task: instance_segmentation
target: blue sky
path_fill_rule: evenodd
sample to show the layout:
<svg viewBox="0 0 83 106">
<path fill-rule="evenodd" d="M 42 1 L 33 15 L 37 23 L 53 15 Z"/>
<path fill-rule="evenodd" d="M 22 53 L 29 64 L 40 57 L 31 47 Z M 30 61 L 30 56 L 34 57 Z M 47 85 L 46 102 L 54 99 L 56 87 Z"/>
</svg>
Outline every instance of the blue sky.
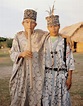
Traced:
<svg viewBox="0 0 83 106">
<path fill-rule="evenodd" d="M 38 24 L 36 28 L 43 29 L 43 30 L 47 30 L 46 26 L 46 22 L 45 17 L 49 14 L 45 11 L 48 10 L 49 10 L 49 6 L 51 6 L 52 7 L 54 0 L 0 0 L 0 36 L 7 37 L 14 37 L 15 33 L 19 32 L 17 31 L 22 31 L 23 29 L 23 27 L 21 23 L 23 18 L 23 11 L 27 8 L 35 9 L 36 10 L 38 14 L 37 18 L 37 22 Z M 58 14 L 60 18 L 61 28 L 61 29 L 65 27 L 66 26 L 68 26 L 76 23 L 81 22 L 83 21 L 83 0 L 55 0 L 55 14 Z"/>
</svg>

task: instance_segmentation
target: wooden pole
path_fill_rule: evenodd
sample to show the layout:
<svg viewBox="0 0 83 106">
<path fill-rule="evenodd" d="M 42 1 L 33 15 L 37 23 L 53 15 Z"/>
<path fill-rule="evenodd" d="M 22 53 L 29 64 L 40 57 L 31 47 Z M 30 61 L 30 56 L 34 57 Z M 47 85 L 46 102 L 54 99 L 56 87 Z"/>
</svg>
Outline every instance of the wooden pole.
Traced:
<svg viewBox="0 0 83 106">
<path fill-rule="evenodd" d="M 33 59 L 29 58 L 29 66 L 30 78 L 30 88 L 33 88 L 33 78 L 32 75 L 33 77 L 32 68 L 32 60 Z M 31 30 L 29 28 L 28 33 L 28 50 L 32 52 L 31 41 Z"/>
</svg>

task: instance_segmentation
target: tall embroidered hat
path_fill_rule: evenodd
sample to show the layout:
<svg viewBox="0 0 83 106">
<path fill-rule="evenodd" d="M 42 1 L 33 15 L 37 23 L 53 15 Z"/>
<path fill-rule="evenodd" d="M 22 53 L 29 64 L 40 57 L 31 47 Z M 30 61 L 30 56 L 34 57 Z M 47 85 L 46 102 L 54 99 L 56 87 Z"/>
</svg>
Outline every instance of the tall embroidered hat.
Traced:
<svg viewBox="0 0 83 106">
<path fill-rule="evenodd" d="M 24 16 L 23 20 L 26 19 L 33 19 L 35 22 L 37 17 L 37 12 L 34 10 L 30 9 L 26 9 L 24 12 Z"/>
<path fill-rule="evenodd" d="M 47 26 L 60 25 L 59 20 L 59 16 L 58 15 L 54 15 L 54 3 L 52 9 L 50 7 L 50 11 L 47 10 L 47 11 L 49 14 L 50 15 L 46 17 L 47 22 Z"/>
</svg>

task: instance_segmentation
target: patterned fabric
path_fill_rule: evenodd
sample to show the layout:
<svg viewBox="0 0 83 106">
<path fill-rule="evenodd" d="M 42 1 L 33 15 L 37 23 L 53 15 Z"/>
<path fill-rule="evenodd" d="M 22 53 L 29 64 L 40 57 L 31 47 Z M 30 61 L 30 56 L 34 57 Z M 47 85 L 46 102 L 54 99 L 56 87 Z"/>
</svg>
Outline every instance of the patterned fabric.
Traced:
<svg viewBox="0 0 83 106">
<path fill-rule="evenodd" d="M 43 90 L 43 102 L 44 106 L 54 106 L 57 101 L 57 105 L 56 106 L 59 106 L 58 104 L 64 102 L 64 104 L 68 104 L 69 105 L 59 105 L 61 106 L 69 106 L 70 100 L 69 94 L 65 85 L 66 77 L 65 79 L 66 74 L 65 72 L 65 76 L 63 71 L 60 71 L 57 77 L 57 72 L 54 72 L 49 70 L 45 70 L 45 66 L 50 67 L 52 62 L 50 56 L 49 44 L 48 39 L 49 38 L 48 34 L 42 31 L 38 30 L 37 30 L 31 35 L 32 49 L 33 55 L 32 62 L 33 80 L 33 89 L 30 88 L 30 82 L 29 63 L 27 58 L 21 61 L 20 59 L 18 62 L 18 68 L 16 72 L 13 72 L 16 67 L 15 66 L 17 62 L 19 54 L 24 51 L 27 50 L 28 43 L 23 31 L 16 34 L 15 38 L 14 38 L 11 50 L 11 54 L 10 56 L 11 58 L 14 62 L 12 74 L 13 77 L 11 77 L 10 84 L 11 105 L 12 106 L 41 106 L 42 91 L 42 87 L 44 88 Z M 56 49 L 58 53 L 59 54 L 55 55 L 55 63 L 54 67 L 56 68 L 59 66 L 61 69 L 62 67 L 64 68 L 63 54 L 60 52 L 64 50 L 63 42 L 64 42 L 62 38 L 60 36 L 60 41 L 58 44 Z M 68 70 L 74 69 L 74 67 L 72 53 L 69 48 L 70 47 L 67 47 L 68 51 L 67 52 L 67 62 Z M 52 98 L 52 105 L 49 105 L 50 101 L 49 96 L 54 95 L 50 98 Z M 58 39 L 58 37 L 53 44 L 55 49 Z M 20 45 L 20 49 L 19 51 L 19 46 L 17 45 Z M 45 40 L 45 45 L 43 45 L 44 43 Z M 47 40 L 44 39 L 47 38 Z M 17 39 L 18 36 L 18 41 Z M 56 64 L 57 62 L 57 66 Z M 44 83 L 44 87 L 43 86 Z M 62 98 L 63 97 L 65 98 Z"/>
<path fill-rule="evenodd" d="M 19 60 L 18 63 L 17 62 L 18 58 L 19 54 L 24 51 L 27 50 L 28 44 L 28 43 L 23 31 L 16 34 L 15 38 L 14 38 L 11 50 L 11 54 L 10 56 L 12 60 L 14 63 L 13 67 L 13 71 L 14 71 L 16 67 L 16 62 L 17 64 L 18 66 L 18 68 L 16 72 L 12 72 L 12 76 L 10 80 L 10 88 L 11 102 L 11 106 L 41 106 L 42 89 L 43 79 L 43 71 L 42 66 L 43 68 L 42 63 L 43 63 L 41 58 L 43 58 L 40 56 L 43 56 L 43 52 L 41 52 L 41 48 L 46 36 L 41 36 L 46 32 L 39 31 L 37 30 L 33 32 L 35 33 L 31 35 L 32 49 L 33 54 L 32 63 L 33 80 L 33 89 L 30 88 L 30 78 L 29 67 L 29 63 L 27 58 L 23 58 L 25 59 L 22 61 Z M 19 51 L 19 47 L 20 45 L 20 49 Z M 17 39 L 18 37 L 18 41 Z M 40 52 L 42 53 L 39 53 Z"/>
<path fill-rule="evenodd" d="M 66 57 L 66 61 L 67 69 L 66 73 L 64 70 L 58 71 L 56 71 L 48 69 L 45 70 L 44 81 L 43 94 L 42 103 L 43 101 L 43 106 L 71 106 L 69 91 L 68 92 L 67 87 L 65 83 L 66 83 L 66 78 L 69 70 L 74 70 L 74 61 L 73 57 L 72 52 L 67 44 Z M 52 65 L 52 59 L 50 51 L 51 51 L 51 48 L 54 53 L 54 63 L 53 68 L 59 68 L 57 69 L 64 68 L 65 68 L 65 62 L 63 61 L 64 51 L 64 40 L 60 35 L 55 41 L 54 43 L 50 43 L 50 39 L 51 40 L 49 36 L 45 42 L 45 66 L 47 67 L 51 67 Z M 56 55 L 55 53 L 56 51 Z"/>
<path fill-rule="evenodd" d="M 53 15 L 46 17 L 47 22 L 47 26 L 60 25 L 59 20 L 59 16 L 57 15 Z"/>
<path fill-rule="evenodd" d="M 24 12 L 24 19 L 32 19 L 36 21 L 37 13 L 36 11 L 30 9 L 26 9 Z"/>
</svg>

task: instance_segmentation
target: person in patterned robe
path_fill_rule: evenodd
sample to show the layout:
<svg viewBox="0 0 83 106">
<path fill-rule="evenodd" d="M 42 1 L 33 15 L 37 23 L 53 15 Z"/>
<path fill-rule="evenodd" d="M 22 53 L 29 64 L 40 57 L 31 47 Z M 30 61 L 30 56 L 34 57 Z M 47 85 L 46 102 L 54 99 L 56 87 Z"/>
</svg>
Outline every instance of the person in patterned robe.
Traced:
<svg viewBox="0 0 83 106">
<path fill-rule="evenodd" d="M 11 106 L 41 106 L 42 89 L 42 73 L 40 69 L 40 64 L 38 64 L 40 61 L 39 50 L 42 46 L 45 38 L 47 36 L 42 36 L 45 32 L 41 30 L 34 30 L 35 27 L 37 23 L 36 22 L 36 18 L 37 12 L 31 9 L 26 9 L 24 12 L 24 18 L 22 23 L 24 27 L 24 31 L 21 31 L 16 34 L 13 40 L 12 47 L 10 52 L 10 56 L 13 62 L 14 62 L 13 66 L 12 75 L 10 79 L 9 85 L 10 85 L 11 104 Z M 32 72 L 33 72 L 32 76 L 33 88 L 30 87 L 30 73 L 29 69 L 30 67 L 29 58 L 32 58 Z M 28 50 L 28 32 L 29 28 L 31 31 L 31 40 L 32 48 L 32 52 Z"/>
<path fill-rule="evenodd" d="M 34 30 L 35 27 L 37 23 L 36 22 L 36 17 L 37 13 L 33 10 L 29 9 L 26 9 L 24 12 L 24 18 L 22 23 L 24 27 L 24 31 L 21 31 L 16 34 L 13 40 L 12 47 L 10 52 L 10 56 L 13 62 L 14 62 L 13 67 L 12 73 L 9 84 L 10 86 L 11 104 L 11 106 L 41 106 L 42 91 L 44 79 L 45 61 L 44 44 L 46 37 L 47 39 L 48 34 L 49 33 L 41 30 Z M 30 88 L 30 73 L 29 69 L 30 71 L 29 66 L 30 66 L 28 58 L 32 58 L 32 68 L 33 76 L 32 74 L 33 89 Z M 28 51 L 28 29 L 32 30 L 31 31 L 31 36 L 32 52 Z M 70 40 L 68 37 L 68 42 L 70 42 Z"/>
<path fill-rule="evenodd" d="M 69 90 L 71 86 L 72 82 L 72 72 L 75 68 L 74 65 L 74 61 L 72 51 L 69 45 L 67 43 L 66 50 L 65 49 L 64 38 L 62 38 L 62 37 L 59 33 L 60 24 L 59 21 L 59 16 L 52 13 L 53 14 L 50 14 L 47 18 L 46 16 L 47 24 L 47 28 L 49 31 L 48 37 L 46 39 L 44 44 L 45 60 L 44 59 L 45 64 L 44 81 L 43 87 L 42 102 L 43 106 L 71 106 L 71 104 Z M 65 53 L 66 55 L 63 54 Z M 65 58 L 65 62 L 64 60 Z"/>
</svg>

